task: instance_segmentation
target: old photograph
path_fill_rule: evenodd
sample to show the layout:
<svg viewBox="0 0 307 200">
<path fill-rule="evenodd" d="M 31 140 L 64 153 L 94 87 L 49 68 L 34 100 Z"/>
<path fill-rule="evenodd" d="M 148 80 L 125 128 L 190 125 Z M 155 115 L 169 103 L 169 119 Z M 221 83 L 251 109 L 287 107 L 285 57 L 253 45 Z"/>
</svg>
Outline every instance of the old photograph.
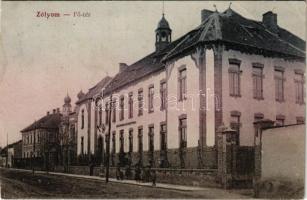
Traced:
<svg viewBox="0 0 307 200">
<path fill-rule="evenodd" d="M 70 1 L 1 1 L 0 63 L 0 183 L 1 199 L 108 199 L 113 198 L 128 199 L 252 199 L 256 198 L 301 199 L 305 196 L 305 131 L 306 1 Z"/>
</svg>

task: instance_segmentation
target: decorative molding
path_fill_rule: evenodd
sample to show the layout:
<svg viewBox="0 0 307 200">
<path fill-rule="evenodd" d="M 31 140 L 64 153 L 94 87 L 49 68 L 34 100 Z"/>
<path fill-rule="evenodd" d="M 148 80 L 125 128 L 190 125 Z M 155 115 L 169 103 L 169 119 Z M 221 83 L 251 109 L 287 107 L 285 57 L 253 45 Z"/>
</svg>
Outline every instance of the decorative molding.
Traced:
<svg viewBox="0 0 307 200">
<path fill-rule="evenodd" d="M 197 68 L 200 68 L 201 63 L 205 55 L 205 51 L 203 47 L 197 47 L 195 51 L 195 53 L 194 51 L 191 55 L 191 59 L 194 61 Z"/>
</svg>

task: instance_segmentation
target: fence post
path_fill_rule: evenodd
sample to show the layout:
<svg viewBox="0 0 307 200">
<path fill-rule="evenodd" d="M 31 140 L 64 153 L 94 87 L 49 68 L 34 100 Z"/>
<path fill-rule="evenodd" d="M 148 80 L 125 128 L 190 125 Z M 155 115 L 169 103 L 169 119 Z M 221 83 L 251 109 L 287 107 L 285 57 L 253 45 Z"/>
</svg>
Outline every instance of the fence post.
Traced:
<svg viewBox="0 0 307 200">
<path fill-rule="evenodd" d="M 236 137 L 235 137 L 237 133 L 236 131 L 230 128 L 224 126 L 220 126 L 217 132 L 218 138 L 217 144 L 218 142 L 218 179 L 219 181 L 225 189 L 228 189 L 232 187 L 233 177 L 233 176 L 236 171 L 236 158 L 235 154 L 236 154 L 235 150 L 236 144 Z"/>
</svg>

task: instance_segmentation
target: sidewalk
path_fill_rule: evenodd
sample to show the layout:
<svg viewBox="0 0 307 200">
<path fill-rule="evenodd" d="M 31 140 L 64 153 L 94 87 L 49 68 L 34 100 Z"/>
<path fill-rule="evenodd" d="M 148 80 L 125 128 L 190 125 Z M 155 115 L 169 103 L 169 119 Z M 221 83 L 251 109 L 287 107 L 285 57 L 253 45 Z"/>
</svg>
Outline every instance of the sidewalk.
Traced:
<svg viewBox="0 0 307 200">
<path fill-rule="evenodd" d="M 134 180 L 118 180 L 113 178 L 109 178 L 109 182 L 124 184 L 137 185 L 139 186 L 152 187 L 167 189 L 177 190 L 184 191 L 201 191 L 206 189 L 207 188 L 197 187 L 187 186 L 170 184 L 158 183 L 156 183 L 156 186 L 152 186 L 152 183 L 150 182 L 145 182 L 147 183 L 142 182 L 138 182 Z M 82 175 L 65 173 L 57 172 L 48 172 L 48 174 L 53 175 L 65 176 L 79 178 L 89 179 L 96 180 L 105 181 L 105 179 L 104 177 L 94 176 Z M 22 169 L 10 168 L 9 169 L 9 170 L 26 171 L 32 171 L 30 170 Z M 47 172 L 45 171 L 35 171 L 35 173 L 40 174 L 47 174 Z"/>
</svg>

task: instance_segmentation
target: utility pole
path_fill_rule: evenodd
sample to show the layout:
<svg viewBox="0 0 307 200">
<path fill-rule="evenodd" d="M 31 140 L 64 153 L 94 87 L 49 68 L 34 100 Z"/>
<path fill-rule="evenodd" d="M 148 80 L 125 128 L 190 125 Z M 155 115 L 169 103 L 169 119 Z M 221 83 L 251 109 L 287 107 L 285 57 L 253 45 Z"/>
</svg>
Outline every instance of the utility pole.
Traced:
<svg viewBox="0 0 307 200">
<path fill-rule="evenodd" d="M 36 121 L 35 119 L 34 135 L 33 151 L 32 158 L 32 173 L 34 176 L 34 163 L 35 153 L 35 149 L 36 135 L 36 124 L 37 126 Z"/>
<path fill-rule="evenodd" d="M 6 157 L 6 167 L 8 167 L 8 132 L 7 134 L 7 140 L 6 153 L 7 154 Z"/>
<path fill-rule="evenodd" d="M 110 166 L 109 162 L 110 156 L 110 140 L 111 124 L 111 120 L 112 104 L 112 93 L 110 96 L 110 103 L 108 115 L 108 131 L 107 136 L 106 140 L 107 138 L 106 153 L 106 183 L 110 182 L 109 181 L 109 170 Z"/>
</svg>

